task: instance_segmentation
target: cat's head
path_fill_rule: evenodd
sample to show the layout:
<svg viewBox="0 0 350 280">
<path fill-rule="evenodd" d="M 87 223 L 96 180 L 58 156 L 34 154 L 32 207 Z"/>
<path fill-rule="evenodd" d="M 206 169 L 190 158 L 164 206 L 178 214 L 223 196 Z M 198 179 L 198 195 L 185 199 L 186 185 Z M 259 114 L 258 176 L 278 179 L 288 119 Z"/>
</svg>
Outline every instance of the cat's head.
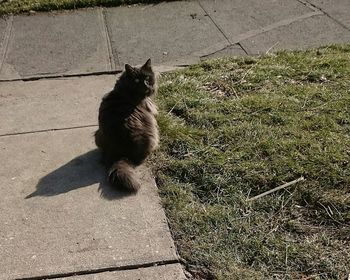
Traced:
<svg viewBox="0 0 350 280">
<path fill-rule="evenodd" d="M 124 75 L 126 76 L 127 84 L 128 82 L 128 87 L 133 93 L 138 95 L 139 97 L 143 97 L 150 96 L 154 94 L 156 90 L 156 77 L 151 66 L 151 59 L 148 59 L 146 63 L 142 66 L 138 68 L 139 67 L 133 67 L 128 64 L 125 65 L 125 71 Z"/>
</svg>

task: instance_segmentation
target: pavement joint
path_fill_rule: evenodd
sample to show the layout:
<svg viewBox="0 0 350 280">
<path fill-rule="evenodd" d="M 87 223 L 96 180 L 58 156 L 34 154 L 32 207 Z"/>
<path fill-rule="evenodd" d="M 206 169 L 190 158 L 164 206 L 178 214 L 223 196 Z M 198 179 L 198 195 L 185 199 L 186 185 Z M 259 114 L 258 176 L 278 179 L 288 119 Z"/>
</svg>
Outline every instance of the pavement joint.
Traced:
<svg viewBox="0 0 350 280">
<path fill-rule="evenodd" d="M 17 278 L 14 280 L 34 280 L 55 279 L 75 276 L 88 275 L 101 273 L 108 272 L 121 271 L 138 269 L 143 268 L 147 268 L 157 266 L 163 266 L 173 264 L 180 264 L 179 260 L 175 259 L 168 259 L 170 260 L 165 260 L 146 263 L 137 264 L 121 266 L 112 267 L 108 267 L 90 270 L 77 271 L 57 274 L 44 275 L 38 276 L 29 277 L 21 278 Z"/>
<path fill-rule="evenodd" d="M 95 124 L 90 124 L 92 125 L 87 125 L 71 127 L 57 128 L 45 129 L 41 130 L 37 130 L 21 132 L 12 133 L 0 134 L 0 137 L 19 136 L 20 135 L 33 134 L 47 132 L 60 131 L 69 130 L 87 128 L 92 127 L 96 127 L 99 125 Z"/>
<path fill-rule="evenodd" d="M 248 50 L 240 43 L 242 42 L 238 42 L 237 45 L 244 51 L 246 55 L 249 55 Z M 234 45 L 236 44 L 232 44 L 232 46 Z"/>
<path fill-rule="evenodd" d="M 81 77 L 94 76 L 109 75 L 113 75 L 118 74 L 122 72 L 121 70 L 109 70 L 107 71 L 99 71 L 86 73 L 68 74 L 51 74 L 47 75 L 31 76 L 19 78 L 9 79 L 0 79 L 0 83 L 13 82 L 22 81 L 24 82 L 41 80 L 50 79 L 57 79 L 70 78 Z"/>
<path fill-rule="evenodd" d="M 1 79 L 0 77 L 0 83 L 17 82 L 21 81 L 26 82 L 42 80 L 60 79 L 71 78 L 75 78 L 92 76 L 111 75 L 115 75 L 119 74 L 123 71 L 121 70 L 109 70 L 105 71 L 99 71 L 86 73 L 68 74 L 56 74 L 40 75 L 17 78 L 9 79 Z M 168 70 L 160 71 L 161 72 L 167 72 L 181 68 L 189 66 L 191 64 L 182 64 L 180 65 L 156 65 L 155 68 L 160 67 L 165 67 L 169 68 Z"/>
<path fill-rule="evenodd" d="M 203 59 L 210 56 L 214 55 L 222 51 L 229 49 L 229 48 L 234 46 L 237 45 L 244 51 L 247 56 L 248 54 L 248 53 L 246 49 L 242 46 L 240 42 L 237 43 L 228 45 L 222 48 L 216 50 L 212 52 L 207 53 L 200 56 L 201 59 Z"/>
<path fill-rule="evenodd" d="M 225 33 L 222 28 L 221 28 L 219 24 L 216 23 L 216 22 L 207 11 L 201 3 L 200 0 L 197 0 L 198 3 L 201 8 L 209 18 L 215 26 L 225 38 L 230 45 L 232 45 L 232 43 L 229 38 Z"/>
<path fill-rule="evenodd" d="M 223 51 L 233 46 L 235 44 L 230 44 L 226 46 L 224 46 L 224 47 L 209 53 L 201 55 L 200 58 L 205 58 L 209 56 L 213 55 L 221 51 Z M 243 47 L 242 49 L 244 50 Z"/>
<path fill-rule="evenodd" d="M 110 34 L 106 19 L 106 15 L 105 10 L 102 6 L 100 9 L 99 7 L 99 12 L 102 22 L 103 27 L 104 35 L 106 42 L 108 50 L 108 54 L 110 66 L 110 70 L 115 70 L 116 68 L 116 64 L 115 62 L 111 44 Z M 117 59 L 119 65 L 119 57 L 115 58 Z"/>
<path fill-rule="evenodd" d="M 318 11 L 322 11 L 314 5 L 310 3 L 306 0 L 297 0 L 297 1 L 305 6 L 310 9 L 314 10 L 315 12 Z"/>
<path fill-rule="evenodd" d="M 6 28 L 3 40 L 3 46 L 0 50 L 0 74 L 7 55 L 8 47 L 10 38 L 12 33 L 13 19 L 13 15 L 11 15 L 6 21 Z"/>
</svg>

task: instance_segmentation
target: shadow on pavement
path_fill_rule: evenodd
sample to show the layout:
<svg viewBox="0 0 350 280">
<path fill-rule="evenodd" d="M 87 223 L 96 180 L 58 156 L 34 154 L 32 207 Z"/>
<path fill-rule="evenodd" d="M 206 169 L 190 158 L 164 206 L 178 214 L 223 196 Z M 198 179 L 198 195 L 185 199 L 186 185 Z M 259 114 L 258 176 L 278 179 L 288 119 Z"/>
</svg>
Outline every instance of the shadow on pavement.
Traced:
<svg viewBox="0 0 350 280">
<path fill-rule="evenodd" d="M 39 181 L 36 187 L 36 191 L 25 197 L 26 199 L 38 196 L 53 196 L 69 192 L 81 188 L 90 186 L 99 182 L 98 192 L 99 191 L 102 198 L 109 200 L 120 199 L 126 196 L 132 195 L 133 194 L 118 190 L 109 184 L 106 179 L 106 168 L 102 165 L 99 151 L 97 149 L 88 152 L 77 157 L 43 177 Z"/>
</svg>

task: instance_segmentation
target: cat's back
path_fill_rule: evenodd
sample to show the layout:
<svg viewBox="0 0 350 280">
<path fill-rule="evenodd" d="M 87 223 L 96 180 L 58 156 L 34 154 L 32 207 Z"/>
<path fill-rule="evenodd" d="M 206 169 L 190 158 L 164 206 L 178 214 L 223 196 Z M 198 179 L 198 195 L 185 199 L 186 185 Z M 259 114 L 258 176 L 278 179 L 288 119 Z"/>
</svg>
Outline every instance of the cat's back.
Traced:
<svg viewBox="0 0 350 280">
<path fill-rule="evenodd" d="M 118 126 L 122 125 L 125 121 L 133 112 L 135 108 L 114 92 L 112 91 L 104 96 L 100 105 L 99 112 L 99 121 L 100 125 L 104 126 L 108 126 L 112 125 L 114 126 Z"/>
<path fill-rule="evenodd" d="M 158 145 L 159 139 L 158 127 L 157 122 L 155 117 L 157 113 L 156 107 L 151 99 L 147 98 L 147 99 L 137 106 L 134 111 L 127 120 L 126 124 L 129 130 L 131 138 L 135 141 L 146 142 L 144 143 L 149 143 L 151 149 L 153 149 Z"/>
<path fill-rule="evenodd" d="M 150 133 L 156 132 L 157 126 L 156 118 L 155 117 L 157 113 L 157 111 L 156 107 L 150 98 L 146 98 L 146 99 L 142 101 L 139 105 L 136 106 L 132 113 L 127 119 L 128 125 L 131 129 L 149 130 L 149 134 Z"/>
</svg>

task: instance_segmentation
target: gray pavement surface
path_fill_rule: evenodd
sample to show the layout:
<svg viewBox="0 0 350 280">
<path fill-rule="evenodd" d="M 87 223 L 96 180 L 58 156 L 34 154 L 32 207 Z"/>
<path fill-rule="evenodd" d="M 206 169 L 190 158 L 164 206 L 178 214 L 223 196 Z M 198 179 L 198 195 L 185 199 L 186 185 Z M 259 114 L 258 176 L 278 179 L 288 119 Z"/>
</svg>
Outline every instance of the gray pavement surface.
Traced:
<svg viewBox="0 0 350 280">
<path fill-rule="evenodd" d="M 81 10 L 10 16 L 0 20 L 0 156 L 4 163 L 0 166 L 0 279 L 50 278 L 69 279 L 185 279 L 157 192 L 154 180 L 147 167 L 139 168 L 138 175 L 143 182 L 141 192 L 134 196 L 126 196 L 112 189 L 105 181 L 105 172 L 93 143 L 93 133 L 96 128 L 97 110 L 101 97 L 113 87 L 116 78 L 115 74 L 123 69 L 125 63 L 140 64 L 150 57 L 160 71 L 166 71 L 178 66 L 196 63 L 204 59 L 229 55 L 254 55 L 284 49 L 301 49 L 333 43 L 350 43 L 350 2 L 346 0 L 246 0 L 198 0 L 126 7 L 85 9 Z"/>
<path fill-rule="evenodd" d="M 173 2 L 151 6 L 138 6 L 130 8 L 126 7 L 113 8 L 106 10 L 106 22 L 109 27 L 110 33 L 110 40 L 114 58 L 118 58 L 119 62 L 123 64 L 125 63 L 138 64 L 144 62 L 146 53 L 150 57 L 158 64 L 165 64 L 178 58 L 189 55 L 193 52 L 221 42 L 225 45 L 226 39 L 217 29 L 205 12 L 196 1 L 191 2 Z"/>
<path fill-rule="evenodd" d="M 141 190 L 137 195 L 127 196 L 112 189 L 105 180 L 105 171 L 100 162 L 99 154 L 94 148 L 93 133 L 96 129 L 96 108 L 106 86 L 98 88 L 103 83 L 113 86 L 114 78 L 101 76 L 97 77 L 71 78 L 72 80 L 51 81 L 57 90 L 43 99 L 42 103 L 48 105 L 45 109 L 39 106 L 35 94 L 40 98 L 47 92 L 48 80 L 29 82 L 25 85 L 21 82 L 7 83 L 7 90 L 13 95 L 21 98 L 11 100 L 6 105 L 18 112 L 23 110 L 26 115 L 35 117 L 26 119 L 21 117 L 15 122 L 16 130 L 7 127 L 7 132 L 34 132 L 0 137 L 0 158 L 7 160 L 0 170 L 1 215 L 0 220 L 1 227 L 0 234 L 0 279 L 11 279 L 73 273 L 109 268 L 113 269 L 125 266 L 134 266 L 167 261 L 176 262 L 177 258 L 175 249 L 159 199 L 155 182 L 148 169 L 144 166 L 138 170 L 138 175 L 143 185 Z M 87 121 L 92 123 L 92 127 L 84 127 L 73 129 L 51 130 L 34 133 L 36 129 L 53 127 L 66 129 L 70 124 L 69 118 L 75 123 L 85 124 L 78 116 L 89 116 Z M 81 100 L 77 103 L 74 89 L 81 88 L 87 98 L 78 93 Z M 56 111 L 61 112 L 51 118 L 51 112 Z M 57 99 L 57 107 L 51 102 Z M 25 91 L 16 84 L 26 87 Z"/>
<path fill-rule="evenodd" d="M 313 5 L 314 8 L 321 10 L 323 14 L 325 14 L 333 20 L 337 22 L 338 24 L 342 25 L 348 29 L 350 29 L 350 2 L 347 0 L 309 0 L 309 3 Z"/>
<path fill-rule="evenodd" d="M 98 108 L 102 96 L 113 88 L 116 78 L 114 75 L 100 75 L 102 76 L 82 77 L 51 79 L 45 79 L 38 81 L 28 81 L 4 82 L 0 84 L 1 94 L 0 92 L 1 103 L 0 118 L 1 122 L 0 131 L 0 135 L 13 134 L 45 130 L 70 128 L 75 127 L 96 125 Z"/>
<path fill-rule="evenodd" d="M 297 1 L 287 1 L 283 0 L 267 1 L 256 0 L 244 1 L 239 1 L 225 0 L 218 1 L 206 0 L 200 0 L 201 5 L 215 23 L 227 37 L 231 43 L 236 42 L 238 43 L 244 35 L 249 36 L 252 31 L 261 32 L 261 29 L 272 24 L 277 25 L 282 21 L 286 19 L 295 19 L 303 15 L 309 14 L 313 12 L 312 10 L 301 3 Z"/>
<path fill-rule="evenodd" d="M 350 32 L 346 29 L 329 18 L 319 15 L 305 19 L 302 21 L 297 21 L 285 26 L 273 29 L 245 40 L 241 42 L 242 46 L 251 53 L 263 53 L 274 50 L 293 49 L 303 49 L 320 46 L 322 45 L 335 43 L 346 43 L 350 42 Z M 274 44 L 270 45 L 272 41 Z"/>
<path fill-rule="evenodd" d="M 106 31 L 101 19 L 103 17 L 101 12 L 93 10 L 85 10 L 87 11 L 63 12 L 58 15 L 50 14 L 39 14 L 35 16 L 20 15 L 13 18 L 10 37 L 8 39 L 6 58 L 0 74 L 6 77 L 16 77 L 41 76 L 60 73 L 71 74 L 98 72 L 111 70 L 109 59 L 108 48 L 106 42 Z"/>
<path fill-rule="evenodd" d="M 253 55 L 283 49 L 300 49 L 328 44 L 349 42 L 350 30 L 350 0 L 332 0 L 251 0 L 247 1 L 231 0 L 199 0 L 197 1 L 184 1 L 125 7 L 85 9 L 77 11 L 69 11 L 11 16 L 0 21 L 0 80 L 29 79 L 33 77 L 51 77 L 122 71 L 124 63 L 141 64 L 150 56 L 157 65 L 189 65 L 207 57 L 230 55 Z"/>
</svg>

